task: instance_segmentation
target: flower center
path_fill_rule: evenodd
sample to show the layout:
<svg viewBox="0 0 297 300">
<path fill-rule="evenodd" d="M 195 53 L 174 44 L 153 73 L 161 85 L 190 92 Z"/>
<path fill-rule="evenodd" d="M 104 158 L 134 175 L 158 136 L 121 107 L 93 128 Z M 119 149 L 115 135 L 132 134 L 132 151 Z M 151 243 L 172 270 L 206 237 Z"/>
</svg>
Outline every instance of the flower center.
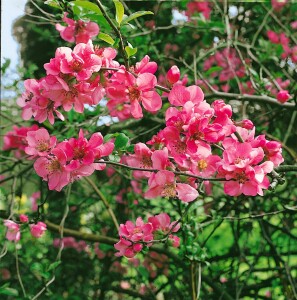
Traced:
<svg viewBox="0 0 297 300">
<path fill-rule="evenodd" d="M 61 169 L 61 165 L 58 159 L 56 158 L 51 160 L 50 160 L 47 166 L 46 165 L 46 169 L 47 169 L 49 173 L 53 173 L 57 171 L 60 171 Z"/>
<path fill-rule="evenodd" d="M 141 92 L 140 94 L 140 91 L 136 88 L 138 87 L 132 86 L 130 87 L 128 87 L 128 89 L 129 97 L 131 101 L 138 100 L 139 100 Z"/>
<path fill-rule="evenodd" d="M 184 154 L 186 149 L 186 144 L 183 142 L 179 141 L 177 142 L 172 146 L 178 154 Z"/>
<path fill-rule="evenodd" d="M 75 147 L 74 150 L 74 159 L 82 159 L 85 155 L 85 151 L 84 147 L 80 148 L 81 147 Z"/>
<path fill-rule="evenodd" d="M 38 140 L 37 143 L 36 150 L 38 150 L 40 152 L 48 151 L 49 147 L 49 145 L 48 141 L 44 140 Z"/>
<path fill-rule="evenodd" d="M 150 157 L 144 156 L 143 155 L 141 162 L 141 167 L 146 168 L 152 168 L 152 161 Z"/>
<path fill-rule="evenodd" d="M 247 178 L 244 172 L 240 172 L 242 173 L 238 173 L 236 176 L 236 180 L 240 183 L 245 183 L 247 180 Z"/>
<path fill-rule="evenodd" d="M 207 161 L 203 159 L 202 158 L 199 162 L 198 160 L 198 165 L 197 163 L 199 171 L 202 171 L 206 169 L 208 165 Z"/>
<path fill-rule="evenodd" d="M 83 66 L 84 65 L 80 62 L 76 60 L 72 62 L 72 70 L 75 72 L 80 72 L 82 70 Z"/>
<path fill-rule="evenodd" d="M 169 184 L 165 184 L 164 188 L 162 192 L 162 196 L 169 197 L 175 197 L 176 195 L 176 193 L 175 184 L 171 183 Z"/>
</svg>

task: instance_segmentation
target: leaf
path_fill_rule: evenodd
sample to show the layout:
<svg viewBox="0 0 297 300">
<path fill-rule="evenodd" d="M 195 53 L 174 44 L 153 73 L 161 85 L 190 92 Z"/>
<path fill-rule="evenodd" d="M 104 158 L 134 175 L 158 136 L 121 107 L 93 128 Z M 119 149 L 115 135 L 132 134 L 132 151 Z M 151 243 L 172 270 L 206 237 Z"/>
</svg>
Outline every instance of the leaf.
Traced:
<svg viewBox="0 0 297 300">
<path fill-rule="evenodd" d="M 128 144 L 129 140 L 129 136 L 128 138 L 124 133 L 119 133 L 121 134 L 118 134 L 115 140 L 115 149 L 120 150 L 120 149 L 124 149 Z"/>
<path fill-rule="evenodd" d="M 145 15 L 149 15 L 154 14 L 153 12 L 149 11 L 140 11 L 136 12 L 130 15 L 129 17 L 125 18 L 122 24 L 122 25 L 126 24 L 135 19 Z"/>
<path fill-rule="evenodd" d="M 17 290 L 12 288 L 10 288 L 9 289 L 8 284 L 6 284 L 0 287 L 0 295 L 14 296 L 18 296 L 19 294 Z"/>
<path fill-rule="evenodd" d="M 47 271 L 48 272 L 54 269 L 59 265 L 61 264 L 61 261 L 57 261 L 52 263 L 51 263 L 48 268 Z"/>
<path fill-rule="evenodd" d="M 121 25 L 122 19 L 123 21 L 124 12 L 124 8 L 122 4 L 119 0 L 113 0 L 116 10 L 116 20 L 119 25 Z"/>
<path fill-rule="evenodd" d="M 109 141 L 110 140 L 115 137 L 115 134 L 108 134 L 104 136 L 104 141 L 105 143 Z"/>
<path fill-rule="evenodd" d="M 107 34 L 103 33 L 99 33 L 98 38 L 102 40 L 111 45 L 113 45 L 115 42 L 111 36 Z"/>
<path fill-rule="evenodd" d="M 127 46 L 125 47 L 125 51 L 127 54 L 128 58 L 129 58 L 135 54 L 137 53 L 137 48 L 132 48 L 131 46 Z"/>
<path fill-rule="evenodd" d="M 88 1 L 74 1 L 70 3 L 73 5 L 78 6 L 94 12 L 97 14 L 102 15 L 102 13 L 98 6 L 95 4 Z"/>
<path fill-rule="evenodd" d="M 213 72 L 217 72 L 222 70 L 223 68 L 219 66 L 215 66 L 213 67 L 212 67 L 205 72 L 206 77 L 207 76 L 213 73 Z"/>
<path fill-rule="evenodd" d="M 61 8 L 57 0 L 48 0 L 43 3 L 52 7 L 61 9 Z"/>
</svg>

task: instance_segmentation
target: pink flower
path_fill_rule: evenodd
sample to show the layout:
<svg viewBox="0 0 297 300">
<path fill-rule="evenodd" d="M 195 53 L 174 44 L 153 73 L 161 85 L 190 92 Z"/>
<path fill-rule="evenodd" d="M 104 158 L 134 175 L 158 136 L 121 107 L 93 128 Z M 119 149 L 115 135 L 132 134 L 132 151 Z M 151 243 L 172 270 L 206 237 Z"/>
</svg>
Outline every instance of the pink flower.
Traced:
<svg viewBox="0 0 297 300">
<path fill-rule="evenodd" d="M 161 213 L 161 214 L 151 217 L 148 218 L 148 221 L 152 224 L 153 228 L 153 231 L 161 230 L 164 234 L 166 234 L 170 232 L 176 232 L 180 229 L 180 225 L 179 222 L 176 226 L 176 221 L 174 222 L 170 222 L 170 218 L 168 214 L 166 213 Z M 173 227 L 174 225 L 174 229 Z"/>
<path fill-rule="evenodd" d="M 42 222 L 38 222 L 37 224 L 31 224 L 30 227 L 30 231 L 32 236 L 38 238 L 42 237 L 42 236 L 47 229 L 47 228 L 46 224 Z"/>
<path fill-rule="evenodd" d="M 4 141 L 3 150 L 17 150 L 15 151 L 15 155 L 18 159 L 26 153 L 24 151 L 28 144 L 26 137 L 28 132 L 30 131 L 34 131 L 38 130 L 38 125 L 34 125 L 30 127 L 21 127 L 13 126 L 13 130 L 6 133 L 4 137 Z"/>
<path fill-rule="evenodd" d="M 120 241 L 114 245 L 115 249 L 119 251 L 114 255 L 119 256 L 125 256 L 129 258 L 134 257 L 137 253 L 141 251 L 143 247 L 142 243 L 138 242 L 146 242 L 149 247 L 151 239 L 153 241 L 153 233 L 152 235 L 153 228 L 151 223 L 144 223 L 142 219 L 138 217 L 135 225 L 132 221 L 128 221 L 124 224 L 120 224 L 119 233 Z"/>
<path fill-rule="evenodd" d="M 172 85 L 176 83 L 180 78 L 180 71 L 178 67 L 174 65 L 175 66 L 172 66 L 169 70 L 166 75 L 166 79 L 169 84 Z"/>
<path fill-rule="evenodd" d="M 25 148 L 25 152 L 29 155 L 36 156 L 47 156 L 51 150 L 55 147 L 56 143 L 56 137 L 50 137 L 50 136 L 47 130 L 43 128 L 42 128 L 35 131 L 29 131 L 27 134 L 28 147 Z"/>
<path fill-rule="evenodd" d="M 107 94 L 110 99 L 118 102 L 122 104 L 129 104 L 130 106 L 131 114 L 134 118 L 138 119 L 143 117 L 142 109 L 139 103 L 148 111 L 152 113 L 156 112 L 160 109 L 162 105 L 162 101 L 160 95 L 153 89 L 157 83 L 157 79 L 153 74 L 149 73 L 142 73 L 136 78 L 131 74 L 122 70 L 121 70 L 116 73 L 112 76 L 111 82 L 107 88 Z"/>
<path fill-rule="evenodd" d="M 271 4 L 274 10 L 278 12 L 279 11 L 281 11 L 283 7 L 287 4 L 288 0 L 271 0 Z"/>
<path fill-rule="evenodd" d="M 10 240 L 11 241 L 15 241 L 15 242 L 19 241 L 21 236 L 20 231 L 20 225 L 10 220 L 4 220 L 4 224 L 7 228 L 6 239 Z"/>
<path fill-rule="evenodd" d="M 130 155 L 126 157 L 127 164 L 130 166 L 140 168 L 148 169 L 152 169 L 153 163 L 151 158 L 152 154 L 152 152 L 145 144 L 141 143 L 137 143 L 134 148 L 134 150 L 135 154 L 130 154 Z M 136 178 L 141 178 L 145 177 L 149 178 L 151 174 L 151 172 L 145 171 L 133 171 L 133 176 Z"/>
<path fill-rule="evenodd" d="M 169 102 L 173 105 L 178 106 L 183 106 L 186 102 L 190 101 L 197 104 L 197 103 L 202 102 L 204 98 L 204 94 L 200 87 L 193 85 L 188 87 L 182 86 L 184 85 L 175 84 L 169 94 L 168 97 Z"/>
<path fill-rule="evenodd" d="M 287 90 L 281 90 L 283 91 L 279 91 L 277 95 L 277 98 L 278 102 L 283 103 L 287 102 L 291 97 Z"/>
<path fill-rule="evenodd" d="M 280 42 L 280 41 L 279 37 L 277 33 L 271 30 L 268 30 L 267 33 L 267 35 L 270 41 L 275 44 L 279 44 Z"/>
<path fill-rule="evenodd" d="M 59 24 L 56 24 L 56 29 L 60 32 L 61 38 L 69 42 L 83 43 L 87 43 L 91 38 L 98 35 L 99 31 L 99 26 L 94 22 L 85 22 L 81 20 L 76 21 L 66 17 L 68 13 L 65 12 L 64 15 L 63 20 L 68 26 L 66 27 Z"/>
<path fill-rule="evenodd" d="M 29 219 L 27 215 L 21 214 L 19 217 L 21 223 L 26 223 L 30 220 Z"/>
<path fill-rule="evenodd" d="M 66 169 L 66 164 L 67 158 L 65 152 L 60 149 L 56 148 L 51 151 L 51 155 L 47 157 L 41 157 L 36 160 L 34 164 L 34 168 L 36 172 L 39 176 L 43 178 L 43 180 L 48 181 L 49 189 L 51 190 L 55 190 L 59 191 L 70 182 L 70 173 Z"/>
<path fill-rule="evenodd" d="M 136 74 L 149 73 L 154 74 L 157 70 L 158 66 L 156 62 L 150 62 L 150 58 L 147 54 L 141 61 L 136 63 L 134 70 L 134 71 Z"/>
<path fill-rule="evenodd" d="M 188 184 L 182 183 L 176 183 L 174 173 L 166 170 L 163 170 L 152 174 L 148 182 L 149 188 L 145 194 L 145 198 L 149 199 L 159 197 L 159 196 L 164 197 L 171 197 L 175 198 L 176 197 L 185 202 L 190 202 L 196 199 L 199 195 L 197 190 Z"/>
</svg>

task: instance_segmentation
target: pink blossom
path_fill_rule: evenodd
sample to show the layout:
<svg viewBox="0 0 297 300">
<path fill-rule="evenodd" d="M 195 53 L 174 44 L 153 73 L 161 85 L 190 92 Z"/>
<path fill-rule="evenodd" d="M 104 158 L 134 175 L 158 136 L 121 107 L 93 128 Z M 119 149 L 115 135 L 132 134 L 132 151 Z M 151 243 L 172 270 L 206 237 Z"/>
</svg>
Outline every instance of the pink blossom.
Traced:
<svg viewBox="0 0 297 300">
<path fill-rule="evenodd" d="M 279 91 L 277 95 L 277 98 L 278 102 L 283 103 L 287 102 L 291 97 L 288 91 L 286 90 L 281 90 L 283 91 Z"/>
<path fill-rule="evenodd" d="M 39 176 L 43 178 L 43 180 L 48 181 L 49 189 L 51 190 L 55 190 L 59 191 L 70 182 L 70 173 L 66 169 L 66 165 L 67 157 L 65 153 L 62 149 L 55 148 L 51 151 L 51 155 L 47 157 L 41 157 L 36 160 L 34 164 L 34 168 L 36 172 Z"/>
<path fill-rule="evenodd" d="M 288 0 L 271 0 L 271 4 L 274 10 L 278 12 L 282 10 L 285 5 L 287 4 Z"/>
<path fill-rule="evenodd" d="M 172 66 L 169 70 L 166 75 L 166 79 L 169 84 L 172 85 L 176 83 L 180 78 L 180 71 L 178 67 L 174 65 L 175 66 Z"/>
<path fill-rule="evenodd" d="M 143 247 L 142 243 L 138 242 L 144 242 L 148 243 L 148 247 L 150 245 L 149 241 L 153 240 L 153 233 L 152 235 L 153 228 L 151 223 L 144 223 L 142 219 L 138 217 L 135 225 L 132 221 L 128 221 L 124 224 L 120 224 L 119 233 L 120 241 L 114 245 L 115 249 L 119 251 L 114 255 L 119 256 L 125 256 L 129 258 L 134 257 L 137 253 L 141 251 Z"/>
<path fill-rule="evenodd" d="M 29 219 L 27 215 L 21 214 L 19 217 L 21 223 L 26 223 L 30 220 Z"/>
<path fill-rule="evenodd" d="M 47 156 L 51 150 L 55 147 L 56 143 L 56 137 L 50 137 L 50 136 L 47 130 L 43 128 L 42 128 L 35 131 L 29 131 L 27 134 L 28 147 L 25 148 L 25 152 L 29 155 L 36 156 Z"/>
<path fill-rule="evenodd" d="M 7 228 L 6 239 L 10 240 L 11 241 L 15 241 L 15 242 L 19 241 L 21 236 L 20 229 L 20 225 L 10 220 L 4 220 L 4 226 L 8 227 Z"/>
<path fill-rule="evenodd" d="M 197 12 L 202 13 L 206 20 L 210 18 L 211 9 L 210 4 L 208 1 L 191 1 L 187 3 L 187 8 L 186 15 L 188 15 L 190 17 Z"/>
<path fill-rule="evenodd" d="M 164 234 L 166 234 L 170 232 L 177 232 L 180 228 L 180 224 L 175 221 L 176 222 L 170 222 L 170 218 L 168 214 L 166 213 L 161 213 L 161 214 L 151 217 L 148 218 L 148 221 L 152 224 L 153 228 L 153 231 L 161 230 Z M 174 225 L 174 229 L 173 227 Z"/>
<path fill-rule="evenodd" d="M 275 44 L 279 44 L 280 42 L 279 35 L 275 32 L 271 30 L 268 30 L 267 33 L 267 35 L 270 41 Z"/>
<path fill-rule="evenodd" d="M 156 62 L 150 62 L 150 58 L 147 54 L 141 61 L 136 63 L 134 70 L 134 71 L 136 74 L 149 73 L 154 74 L 157 70 L 158 66 Z"/>
<path fill-rule="evenodd" d="M 47 227 L 45 223 L 39 221 L 37 224 L 31 224 L 30 227 L 30 231 L 32 236 L 38 238 L 42 237 L 42 236 L 47 229 Z"/>
<path fill-rule="evenodd" d="M 159 197 L 159 196 L 164 197 L 171 197 L 175 198 L 176 197 L 185 202 L 190 202 L 196 199 L 199 195 L 197 190 L 188 184 L 182 183 L 176 183 L 174 173 L 166 170 L 163 170 L 152 174 L 148 182 L 149 188 L 145 194 L 145 198 L 149 199 Z"/>
<path fill-rule="evenodd" d="M 107 88 L 107 94 L 110 99 L 118 101 L 124 104 L 130 104 L 131 114 L 134 118 L 138 119 L 143 117 L 142 109 L 139 103 L 142 103 L 143 107 L 148 111 L 152 113 L 156 112 L 160 109 L 162 105 L 162 101 L 160 95 L 153 89 L 157 83 L 157 79 L 153 74 L 149 73 L 142 73 L 136 78 L 131 74 L 122 70 L 121 70 L 113 75 L 111 82 Z"/>
<path fill-rule="evenodd" d="M 28 143 L 26 137 L 28 132 L 30 131 L 34 131 L 38 130 L 38 125 L 34 125 L 30 127 L 21 127 L 13 126 L 13 130 L 6 133 L 3 140 L 4 144 L 3 146 L 3 150 L 16 150 L 14 153 L 17 158 L 19 158 L 25 154 L 25 149 L 28 145 Z"/>
<path fill-rule="evenodd" d="M 127 164 L 130 166 L 140 168 L 148 169 L 152 169 L 153 163 L 151 157 L 152 156 L 152 152 L 145 144 L 141 143 L 137 143 L 134 147 L 134 150 L 135 154 L 131 154 L 126 157 Z M 151 172 L 145 171 L 133 171 L 133 176 L 136 178 L 141 178 L 145 177 L 149 178 L 151 174 Z"/>
<path fill-rule="evenodd" d="M 175 84 L 171 90 L 168 96 L 168 99 L 171 104 L 177 106 L 183 106 L 186 102 L 190 101 L 194 103 L 198 103 L 203 101 L 204 97 L 204 93 L 202 91 L 200 87 L 194 85 L 187 87 L 182 86 L 184 85 Z"/>
<path fill-rule="evenodd" d="M 85 22 L 81 20 L 76 21 L 69 18 L 67 16 L 68 13 L 65 12 L 64 15 L 63 20 L 67 25 L 67 27 L 63 26 L 59 24 L 56 24 L 56 29 L 60 32 L 61 38 L 69 42 L 83 43 L 87 43 L 91 38 L 98 35 L 99 31 L 99 26 L 94 22 Z"/>
</svg>

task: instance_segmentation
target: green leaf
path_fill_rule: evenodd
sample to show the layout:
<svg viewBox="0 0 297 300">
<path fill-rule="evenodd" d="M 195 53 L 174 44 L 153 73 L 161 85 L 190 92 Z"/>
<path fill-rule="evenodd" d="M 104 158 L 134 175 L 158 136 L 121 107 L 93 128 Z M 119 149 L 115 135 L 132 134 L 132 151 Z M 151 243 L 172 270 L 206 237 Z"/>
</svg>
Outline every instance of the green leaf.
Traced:
<svg viewBox="0 0 297 300">
<path fill-rule="evenodd" d="M 0 295 L 14 296 L 18 296 L 19 294 L 17 290 L 16 289 L 10 288 L 7 286 L 10 284 L 4 284 L 4 285 L 0 287 Z"/>
<path fill-rule="evenodd" d="M 46 4 L 52 7 L 61 9 L 61 8 L 57 0 L 48 0 L 43 3 Z"/>
<path fill-rule="evenodd" d="M 61 261 L 57 261 L 52 263 L 51 263 L 48 268 L 47 271 L 48 272 L 54 269 L 59 265 L 61 264 Z"/>
<path fill-rule="evenodd" d="M 127 53 L 128 58 L 129 58 L 135 54 L 137 53 L 137 48 L 134 48 L 130 46 L 126 46 L 125 48 L 125 52 Z"/>
<path fill-rule="evenodd" d="M 119 150 L 122 149 L 123 149 L 128 145 L 129 139 L 124 133 L 119 133 L 121 134 L 118 134 L 115 140 L 115 149 Z"/>
<path fill-rule="evenodd" d="M 126 24 L 135 19 L 145 15 L 149 15 L 154 14 L 153 12 L 149 11 L 139 11 L 137 12 L 136 12 L 130 15 L 129 17 L 125 18 L 123 22 L 122 21 L 122 25 Z"/>
<path fill-rule="evenodd" d="M 115 134 L 108 134 L 104 136 L 104 142 L 108 142 L 110 140 L 115 137 Z"/>
<path fill-rule="evenodd" d="M 99 33 L 98 38 L 102 40 L 111 45 L 113 45 L 115 42 L 111 36 L 107 34 L 103 33 Z"/>
<path fill-rule="evenodd" d="M 222 70 L 223 68 L 219 66 L 216 66 L 212 67 L 208 70 L 205 72 L 206 77 L 207 76 L 213 73 L 213 72 L 217 72 Z"/>
<path fill-rule="evenodd" d="M 78 6 L 94 12 L 97 14 L 102 15 L 102 13 L 98 6 L 95 4 L 88 1 L 74 1 L 70 3 L 73 5 Z"/>
<path fill-rule="evenodd" d="M 113 0 L 116 10 L 116 20 L 119 25 L 121 25 L 122 19 L 123 21 L 124 13 L 124 8 L 122 4 L 119 0 Z"/>
</svg>

